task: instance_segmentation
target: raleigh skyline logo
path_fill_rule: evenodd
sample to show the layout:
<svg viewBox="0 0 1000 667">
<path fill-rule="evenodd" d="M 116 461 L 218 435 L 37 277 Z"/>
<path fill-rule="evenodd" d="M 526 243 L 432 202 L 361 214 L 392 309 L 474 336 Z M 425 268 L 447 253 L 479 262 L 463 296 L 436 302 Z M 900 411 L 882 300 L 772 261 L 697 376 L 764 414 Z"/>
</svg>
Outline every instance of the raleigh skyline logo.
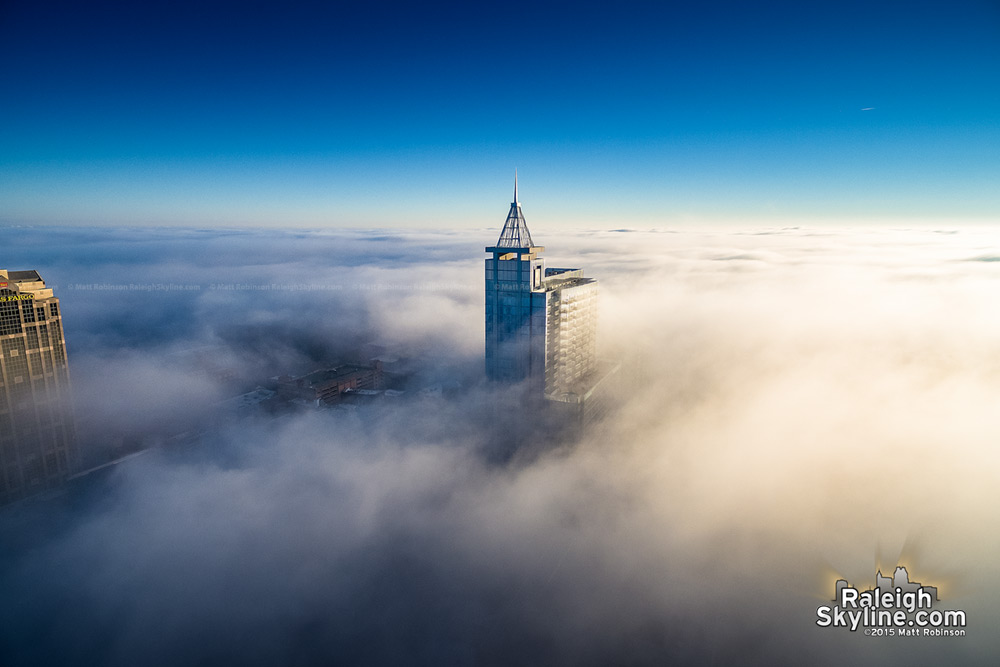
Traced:
<svg viewBox="0 0 1000 667">
<path fill-rule="evenodd" d="M 818 607 L 816 624 L 821 627 L 844 627 L 855 633 L 859 628 L 864 628 L 864 636 L 965 636 L 966 612 L 961 610 L 940 610 L 932 608 L 938 600 L 937 588 L 910 581 L 905 567 L 897 567 L 892 578 L 883 576 L 880 569 L 877 573 L 875 588 L 860 592 L 844 579 L 837 580 L 835 589 L 834 606 L 827 605 Z"/>
</svg>

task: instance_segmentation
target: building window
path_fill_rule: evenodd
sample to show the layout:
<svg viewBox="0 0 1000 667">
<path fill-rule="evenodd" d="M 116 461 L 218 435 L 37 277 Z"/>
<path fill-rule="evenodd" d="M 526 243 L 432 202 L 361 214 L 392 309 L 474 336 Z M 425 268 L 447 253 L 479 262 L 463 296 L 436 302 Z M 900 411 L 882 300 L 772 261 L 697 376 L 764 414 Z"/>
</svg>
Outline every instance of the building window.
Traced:
<svg viewBox="0 0 1000 667">
<path fill-rule="evenodd" d="M 35 327 L 26 327 L 25 330 L 26 335 L 27 349 L 32 350 L 39 348 L 39 342 L 37 330 Z"/>
<path fill-rule="evenodd" d="M 0 302 L 0 335 L 20 334 L 22 331 L 21 317 L 17 301 L 11 302 Z"/>
</svg>

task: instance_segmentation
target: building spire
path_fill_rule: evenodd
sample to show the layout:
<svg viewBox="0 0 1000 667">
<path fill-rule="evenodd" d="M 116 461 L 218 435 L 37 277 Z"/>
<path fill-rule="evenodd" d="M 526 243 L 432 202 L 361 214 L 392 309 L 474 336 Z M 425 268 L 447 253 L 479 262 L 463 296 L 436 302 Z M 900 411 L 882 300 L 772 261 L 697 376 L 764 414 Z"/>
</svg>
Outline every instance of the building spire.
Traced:
<svg viewBox="0 0 1000 667">
<path fill-rule="evenodd" d="M 517 173 L 515 168 L 514 197 L 506 220 L 497 243 L 497 247 L 504 248 L 529 248 L 534 246 L 518 200 L 517 183 Z"/>
</svg>

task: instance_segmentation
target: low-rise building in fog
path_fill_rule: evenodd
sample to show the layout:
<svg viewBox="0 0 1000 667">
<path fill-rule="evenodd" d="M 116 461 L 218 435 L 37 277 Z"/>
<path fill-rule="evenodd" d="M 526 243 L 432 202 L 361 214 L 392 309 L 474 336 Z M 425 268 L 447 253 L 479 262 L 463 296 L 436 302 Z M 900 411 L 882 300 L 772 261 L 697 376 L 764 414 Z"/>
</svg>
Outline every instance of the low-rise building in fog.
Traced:
<svg viewBox="0 0 1000 667">
<path fill-rule="evenodd" d="M 342 402 L 348 390 L 379 390 L 383 388 L 383 370 L 381 361 L 375 360 L 370 366 L 354 364 L 344 364 L 331 368 L 318 370 L 297 378 L 285 376 L 279 377 L 278 394 L 284 400 L 303 400 L 316 405 L 336 405 Z"/>
</svg>

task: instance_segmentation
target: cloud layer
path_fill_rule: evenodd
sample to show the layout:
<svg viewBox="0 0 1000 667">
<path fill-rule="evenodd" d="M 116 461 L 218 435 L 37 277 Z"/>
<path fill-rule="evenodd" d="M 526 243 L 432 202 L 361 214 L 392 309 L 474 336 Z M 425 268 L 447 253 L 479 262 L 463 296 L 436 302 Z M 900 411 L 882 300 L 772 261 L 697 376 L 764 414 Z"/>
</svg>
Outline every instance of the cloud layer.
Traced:
<svg viewBox="0 0 1000 667">
<path fill-rule="evenodd" d="M 483 234 L 218 233 L 23 229 L 11 269 L 37 268 L 62 298 L 74 383 L 89 445 L 98 447 L 102 429 L 165 433 L 186 418 L 196 442 L 163 447 L 116 467 L 68 496 L 0 512 L 5 548 L 0 564 L 0 651 L 17 661 L 54 660 L 92 664 L 457 664 L 879 664 L 927 659 L 989 664 L 997 653 L 996 502 L 1000 316 L 991 306 L 1000 278 L 993 256 L 1000 240 L 981 230 L 766 230 L 755 232 L 587 232 L 545 240 L 550 266 L 581 266 L 602 285 L 601 353 L 623 361 L 621 405 L 611 420 L 578 440 L 534 445 L 508 459 L 497 459 L 497 414 L 523 429 L 510 395 L 481 384 Z M 420 360 L 420 382 L 454 379 L 464 387 L 461 397 L 411 399 L 370 411 L 292 415 L 217 423 L 211 406 L 233 386 L 183 361 L 201 347 L 239 379 L 306 370 L 373 340 Z M 838 575 L 863 586 L 901 559 L 916 580 L 939 586 L 945 606 L 969 612 L 969 637 L 892 644 L 813 624 Z M 198 285 L 187 290 L 84 288 L 90 283 Z"/>
</svg>

